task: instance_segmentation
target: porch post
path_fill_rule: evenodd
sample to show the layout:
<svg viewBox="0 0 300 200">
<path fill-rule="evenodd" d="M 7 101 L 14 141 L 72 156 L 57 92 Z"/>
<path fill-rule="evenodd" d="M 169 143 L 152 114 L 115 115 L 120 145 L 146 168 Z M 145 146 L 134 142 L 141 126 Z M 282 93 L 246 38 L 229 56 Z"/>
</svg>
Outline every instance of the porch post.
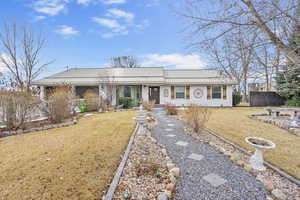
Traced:
<svg viewBox="0 0 300 200">
<path fill-rule="evenodd" d="M 42 86 L 41 84 L 40 89 L 40 98 L 43 102 L 45 99 L 45 86 Z"/>
</svg>

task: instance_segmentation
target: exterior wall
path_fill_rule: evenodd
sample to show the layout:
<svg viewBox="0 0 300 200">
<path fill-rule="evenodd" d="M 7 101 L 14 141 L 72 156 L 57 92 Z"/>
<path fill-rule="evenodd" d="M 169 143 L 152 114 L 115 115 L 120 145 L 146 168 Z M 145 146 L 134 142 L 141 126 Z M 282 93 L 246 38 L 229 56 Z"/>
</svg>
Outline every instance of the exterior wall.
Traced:
<svg viewBox="0 0 300 200">
<path fill-rule="evenodd" d="M 174 104 L 172 105 L 180 106 L 194 104 L 202 106 L 217 107 L 222 107 L 220 106 L 227 107 L 232 107 L 232 86 L 227 86 L 227 98 L 225 99 L 207 99 L 207 86 L 190 86 L 190 99 L 171 99 L 171 86 L 161 86 L 160 93 L 160 103 L 163 104 Z M 202 97 L 198 99 L 194 97 L 194 95 L 193 94 L 196 88 L 200 88 L 203 92 L 203 93 Z M 168 91 L 168 95 L 166 98 L 164 92 L 165 89 L 169 90 Z"/>
<path fill-rule="evenodd" d="M 149 91 L 149 87 L 145 85 L 143 85 L 142 88 L 142 100 L 145 101 L 149 101 L 149 93 L 148 95 Z"/>
</svg>

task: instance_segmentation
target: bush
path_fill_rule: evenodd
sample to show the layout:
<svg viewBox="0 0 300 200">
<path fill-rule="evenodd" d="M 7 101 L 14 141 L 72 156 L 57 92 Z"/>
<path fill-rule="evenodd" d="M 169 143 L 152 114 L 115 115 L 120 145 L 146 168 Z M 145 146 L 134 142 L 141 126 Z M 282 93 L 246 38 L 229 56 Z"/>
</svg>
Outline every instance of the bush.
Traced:
<svg viewBox="0 0 300 200">
<path fill-rule="evenodd" d="M 175 105 L 168 104 L 166 105 L 165 106 L 165 110 L 167 111 L 167 115 L 177 115 L 178 113 L 178 111 Z"/>
<path fill-rule="evenodd" d="M 96 111 L 98 110 L 100 105 L 99 101 L 99 97 L 97 93 L 92 90 L 88 90 L 84 93 L 84 97 L 86 106 L 86 111 L 90 112 L 91 111 Z"/>
<path fill-rule="evenodd" d="M 142 104 L 144 109 L 148 111 L 152 111 L 153 108 L 155 104 L 155 100 L 150 100 L 152 101 L 143 102 L 143 104 Z"/>
<path fill-rule="evenodd" d="M 210 116 L 210 111 L 209 109 L 205 107 L 201 107 L 196 105 L 192 105 L 185 111 L 184 116 L 186 120 L 186 123 L 192 128 L 194 132 L 199 133 L 200 130 L 204 128 L 205 124 L 208 120 Z"/>
<path fill-rule="evenodd" d="M 239 94 L 233 94 L 233 98 L 232 96 L 233 102 L 233 106 L 235 106 L 239 104 L 240 104 L 241 100 L 242 100 L 242 96 Z"/>
<path fill-rule="evenodd" d="M 119 100 L 119 105 L 123 105 L 123 108 L 128 109 L 126 108 L 131 108 L 133 105 L 133 101 L 131 97 L 120 97 Z"/>
<path fill-rule="evenodd" d="M 72 111 L 73 113 L 72 106 L 72 94 L 70 88 L 67 86 L 59 86 L 54 89 L 54 91 L 50 95 L 48 99 L 47 106 L 47 113 L 50 121 L 54 123 L 59 123 L 68 118 L 72 116 Z"/>
<path fill-rule="evenodd" d="M 146 160 L 141 159 L 134 162 L 134 170 L 137 176 L 148 176 L 146 175 L 154 176 L 159 170 L 159 169 L 163 167 L 158 163 L 154 161 L 155 160 L 151 158 L 147 158 Z"/>
<path fill-rule="evenodd" d="M 287 101 L 287 105 L 290 106 L 295 106 L 300 107 L 300 99 L 288 99 Z"/>
<path fill-rule="evenodd" d="M 8 91 L 1 91 L 0 94 L 0 109 L 2 113 L 0 113 L 1 119 L 4 123 L 5 124 L 7 129 L 9 130 L 21 128 L 24 128 L 25 122 L 31 121 L 31 118 L 34 113 L 35 109 L 37 108 L 40 103 L 40 100 L 29 93 L 28 92 Z"/>
</svg>

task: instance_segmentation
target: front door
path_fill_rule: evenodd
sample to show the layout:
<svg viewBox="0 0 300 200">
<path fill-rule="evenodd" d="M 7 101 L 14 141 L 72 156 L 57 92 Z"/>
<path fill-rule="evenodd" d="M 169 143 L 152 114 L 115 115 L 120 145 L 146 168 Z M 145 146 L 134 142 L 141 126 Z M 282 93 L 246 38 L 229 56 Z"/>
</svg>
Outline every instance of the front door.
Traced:
<svg viewBox="0 0 300 200">
<path fill-rule="evenodd" d="M 155 100 L 155 104 L 159 104 L 160 102 L 160 87 L 149 87 L 149 101 Z"/>
</svg>

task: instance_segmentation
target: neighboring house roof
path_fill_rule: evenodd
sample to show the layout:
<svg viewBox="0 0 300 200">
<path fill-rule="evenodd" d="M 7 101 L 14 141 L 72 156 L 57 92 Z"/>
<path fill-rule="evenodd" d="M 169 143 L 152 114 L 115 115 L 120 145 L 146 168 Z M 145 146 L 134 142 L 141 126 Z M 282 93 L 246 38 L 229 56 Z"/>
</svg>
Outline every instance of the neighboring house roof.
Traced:
<svg viewBox="0 0 300 200">
<path fill-rule="evenodd" d="M 33 82 L 34 85 L 54 85 L 66 83 L 70 84 L 79 85 L 97 85 L 103 83 L 128 84 L 197 84 L 227 84 L 231 85 L 236 84 L 236 81 L 222 75 L 219 71 L 215 70 L 168 70 L 161 67 L 141 67 L 139 68 L 73 68 Z"/>
</svg>

